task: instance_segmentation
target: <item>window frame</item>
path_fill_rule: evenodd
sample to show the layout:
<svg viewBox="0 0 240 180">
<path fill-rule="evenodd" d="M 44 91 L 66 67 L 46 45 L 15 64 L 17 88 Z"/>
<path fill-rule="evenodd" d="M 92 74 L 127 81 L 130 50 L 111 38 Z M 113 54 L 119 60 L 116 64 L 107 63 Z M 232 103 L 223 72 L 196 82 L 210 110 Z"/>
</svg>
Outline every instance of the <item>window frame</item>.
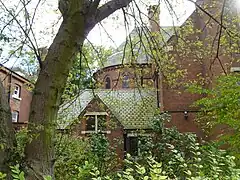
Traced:
<svg viewBox="0 0 240 180">
<path fill-rule="evenodd" d="M 139 138 L 141 137 L 154 136 L 150 133 L 140 133 L 134 132 L 131 132 L 127 133 L 127 134 L 125 138 L 127 139 L 125 139 L 126 143 L 130 143 L 127 146 L 126 153 L 128 153 L 133 157 L 136 158 L 141 155 L 141 152 L 139 146 Z M 128 152 L 131 150 L 131 142 L 130 144 L 131 139 L 133 139 L 136 138 L 137 142 L 136 152 L 135 153 L 137 154 L 130 154 L 132 152 Z"/>
<path fill-rule="evenodd" d="M 105 83 L 105 89 L 111 89 L 111 83 L 112 85 L 111 78 L 108 76 L 106 76 L 104 81 Z"/>
<path fill-rule="evenodd" d="M 87 130 L 86 128 L 87 126 L 86 124 L 85 127 L 86 130 L 85 131 L 81 131 L 81 134 L 93 133 L 97 133 L 101 132 L 102 133 L 109 134 L 112 132 L 108 130 L 104 131 L 100 131 L 98 125 L 99 124 L 98 120 L 98 116 L 105 116 L 107 121 L 107 116 L 109 116 L 108 113 L 104 112 L 88 112 L 84 114 L 84 117 L 90 116 L 94 116 L 95 118 L 95 128 L 94 132 L 93 130 Z"/>
<path fill-rule="evenodd" d="M 129 143 L 128 147 L 129 146 L 128 152 L 132 157 L 136 157 L 140 155 L 139 142 L 139 137 L 137 136 L 130 136 L 126 137 L 128 138 Z M 132 147 L 135 146 L 137 147 Z"/>
<path fill-rule="evenodd" d="M 14 88 L 13 92 L 12 97 L 16 99 L 21 100 L 21 86 L 19 84 L 15 84 L 14 87 Z M 18 90 L 15 89 L 19 88 L 18 89 Z M 18 93 L 15 93 L 16 92 Z"/>
<path fill-rule="evenodd" d="M 12 114 L 12 122 L 15 123 L 19 122 L 19 111 L 14 110 L 14 111 L 11 112 Z M 14 117 L 13 114 L 16 113 L 15 116 L 16 114 L 16 119 L 13 118 Z"/>
<path fill-rule="evenodd" d="M 240 73 L 240 67 L 231 67 L 230 70 L 230 72 L 235 73 Z"/>
<path fill-rule="evenodd" d="M 130 88 L 130 87 L 129 83 L 130 79 L 128 74 L 123 74 L 122 81 L 122 88 L 126 89 Z M 127 78 L 127 79 L 126 80 L 126 78 Z"/>
</svg>

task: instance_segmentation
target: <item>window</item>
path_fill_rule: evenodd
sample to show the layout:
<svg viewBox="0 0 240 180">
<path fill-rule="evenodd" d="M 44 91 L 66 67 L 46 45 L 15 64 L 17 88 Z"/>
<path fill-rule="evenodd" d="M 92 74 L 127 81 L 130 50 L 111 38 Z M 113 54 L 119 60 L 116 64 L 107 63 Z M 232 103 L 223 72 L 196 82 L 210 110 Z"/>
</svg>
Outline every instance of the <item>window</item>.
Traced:
<svg viewBox="0 0 240 180">
<path fill-rule="evenodd" d="M 95 131 L 95 116 L 86 116 L 86 130 L 89 131 Z"/>
<path fill-rule="evenodd" d="M 150 137 L 153 135 L 149 134 L 144 134 L 140 133 L 140 134 L 132 132 L 133 133 L 129 133 L 124 137 L 125 149 L 126 153 L 130 154 L 131 156 L 136 157 L 140 155 L 141 155 L 141 149 L 145 147 L 145 145 L 148 141 L 149 139 L 145 137 Z"/>
<path fill-rule="evenodd" d="M 240 72 L 240 67 L 231 67 L 230 72 Z"/>
<path fill-rule="evenodd" d="M 13 97 L 16 98 L 20 98 L 21 88 L 22 87 L 18 85 L 16 84 L 15 84 L 13 93 Z"/>
<path fill-rule="evenodd" d="M 169 45 L 167 46 L 165 46 L 164 49 L 166 52 L 173 51 L 173 46 Z"/>
<path fill-rule="evenodd" d="M 129 137 L 129 146 L 128 153 L 132 156 L 138 156 L 138 137 Z"/>
<path fill-rule="evenodd" d="M 123 78 L 122 84 L 122 88 L 129 88 L 129 76 L 128 75 L 124 75 Z"/>
<path fill-rule="evenodd" d="M 106 122 L 107 113 L 105 112 L 89 112 L 85 114 L 86 120 L 86 131 L 82 131 L 81 133 L 83 134 L 88 133 L 96 133 L 100 132 L 105 133 L 110 133 L 110 131 L 107 131 Z"/>
<path fill-rule="evenodd" d="M 111 89 L 111 80 L 108 76 L 105 80 L 105 88 L 107 89 Z"/>
<path fill-rule="evenodd" d="M 12 114 L 12 122 L 18 122 L 19 118 L 19 112 L 17 111 L 13 111 Z"/>
</svg>

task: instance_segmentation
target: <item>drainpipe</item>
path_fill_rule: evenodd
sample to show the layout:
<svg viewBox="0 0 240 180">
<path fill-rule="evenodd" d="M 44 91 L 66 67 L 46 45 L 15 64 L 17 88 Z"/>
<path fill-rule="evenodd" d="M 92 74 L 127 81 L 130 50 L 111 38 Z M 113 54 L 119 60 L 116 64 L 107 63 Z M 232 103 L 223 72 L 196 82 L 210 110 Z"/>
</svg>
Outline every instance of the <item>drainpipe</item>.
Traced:
<svg viewBox="0 0 240 180">
<path fill-rule="evenodd" d="M 12 78 L 12 72 L 10 72 L 9 76 L 9 80 L 8 84 L 9 82 L 8 96 L 8 103 L 10 103 L 11 94 L 11 90 Z"/>
<path fill-rule="evenodd" d="M 157 108 L 160 108 L 160 99 L 159 90 L 160 92 L 159 85 L 159 75 L 156 71 L 155 74 L 156 85 L 157 93 Z"/>
</svg>

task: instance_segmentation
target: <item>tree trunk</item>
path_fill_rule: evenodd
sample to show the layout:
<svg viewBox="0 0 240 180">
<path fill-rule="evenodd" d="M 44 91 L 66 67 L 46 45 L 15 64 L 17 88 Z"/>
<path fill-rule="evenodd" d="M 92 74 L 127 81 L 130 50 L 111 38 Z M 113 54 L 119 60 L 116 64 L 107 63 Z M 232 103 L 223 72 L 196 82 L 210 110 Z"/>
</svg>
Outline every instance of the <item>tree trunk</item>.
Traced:
<svg viewBox="0 0 240 180">
<path fill-rule="evenodd" d="M 54 178 L 53 164 L 54 166 L 54 145 L 53 141 L 56 119 L 58 108 L 59 110 L 60 99 L 63 92 L 70 69 L 72 65 L 72 59 L 76 54 L 78 47 L 80 47 L 84 40 L 84 23 L 83 18 L 76 18 L 78 17 L 64 20 L 51 46 L 41 69 L 35 88 L 31 105 L 30 120 L 29 128 L 30 132 L 38 136 L 27 146 L 26 151 L 27 163 L 32 172 L 28 179 L 42 179 L 42 175 L 50 175 Z"/>
<path fill-rule="evenodd" d="M 1 81 L 0 83 L 0 122 L 1 126 L 0 131 L 0 172 L 3 172 L 8 173 L 9 171 L 9 160 L 13 149 L 15 144 L 15 138 L 12 126 L 11 115 L 10 107 L 8 102 L 7 93 L 6 94 L 2 83 Z"/>
<path fill-rule="evenodd" d="M 72 66 L 73 60 L 76 54 L 81 47 L 87 34 L 85 26 L 85 20 L 82 11 L 82 4 L 75 2 L 69 6 L 69 13 L 65 17 L 53 42 L 48 51 L 48 53 L 42 65 L 37 82 L 36 83 L 31 104 L 31 109 L 29 121 L 29 126 L 30 134 L 36 136 L 31 143 L 26 146 L 26 161 L 28 168 L 28 172 L 27 179 L 43 179 L 44 176 L 49 175 L 54 179 L 54 141 L 53 143 L 56 119 L 61 97 L 66 83 L 69 72 Z"/>
<path fill-rule="evenodd" d="M 54 180 L 54 145 L 53 141 L 57 114 L 59 107 L 60 101 L 68 75 L 73 63 L 73 59 L 78 51 L 81 50 L 82 45 L 87 35 L 90 31 L 97 23 L 111 14 L 118 9 L 127 5 L 132 0 L 113 0 L 98 8 L 99 0 L 95 0 L 92 4 L 90 1 L 80 0 L 59 0 L 59 8 L 63 15 L 63 21 L 54 40 L 42 65 L 38 79 L 36 83 L 32 100 L 29 124 L 30 133 L 36 135 L 36 136 L 31 143 L 26 146 L 26 161 L 28 168 L 28 172 L 27 179 L 43 179 L 43 176 L 50 175 Z"/>
</svg>

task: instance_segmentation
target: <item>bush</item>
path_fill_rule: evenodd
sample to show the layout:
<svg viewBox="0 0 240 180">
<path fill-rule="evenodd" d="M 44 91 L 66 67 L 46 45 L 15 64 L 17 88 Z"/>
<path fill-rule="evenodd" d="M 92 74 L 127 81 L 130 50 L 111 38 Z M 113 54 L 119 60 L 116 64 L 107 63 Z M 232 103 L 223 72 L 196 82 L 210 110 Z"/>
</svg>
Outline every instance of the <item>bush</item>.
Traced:
<svg viewBox="0 0 240 180">
<path fill-rule="evenodd" d="M 110 148 L 109 142 L 107 138 L 102 134 L 94 134 L 88 138 L 84 138 L 84 139 L 73 137 L 66 135 L 61 135 L 57 138 L 56 153 L 56 158 L 57 160 L 55 166 L 55 171 L 56 179 L 62 180 L 69 179 L 75 179 L 88 180 L 92 176 L 90 173 L 94 168 L 98 169 L 100 176 L 104 176 L 113 172 L 114 169 L 119 166 L 119 162 L 113 148 Z"/>
<path fill-rule="evenodd" d="M 168 119 L 168 115 L 164 114 L 156 116 L 152 123 L 154 133 L 154 137 L 142 137 L 140 140 L 140 149 L 141 155 L 138 161 L 143 163 L 146 162 L 146 154 L 153 156 L 156 161 L 163 163 L 162 169 L 165 171 L 167 176 L 171 178 L 180 179 L 199 177 L 208 179 L 229 179 L 240 178 L 239 173 L 239 169 L 237 169 L 234 161 L 234 157 L 229 155 L 226 151 L 220 150 L 212 144 L 206 143 L 202 145 L 197 142 L 196 135 L 189 133 L 181 133 L 175 128 L 168 128 L 164 127 L 165 120 Z"/>
</svg>

